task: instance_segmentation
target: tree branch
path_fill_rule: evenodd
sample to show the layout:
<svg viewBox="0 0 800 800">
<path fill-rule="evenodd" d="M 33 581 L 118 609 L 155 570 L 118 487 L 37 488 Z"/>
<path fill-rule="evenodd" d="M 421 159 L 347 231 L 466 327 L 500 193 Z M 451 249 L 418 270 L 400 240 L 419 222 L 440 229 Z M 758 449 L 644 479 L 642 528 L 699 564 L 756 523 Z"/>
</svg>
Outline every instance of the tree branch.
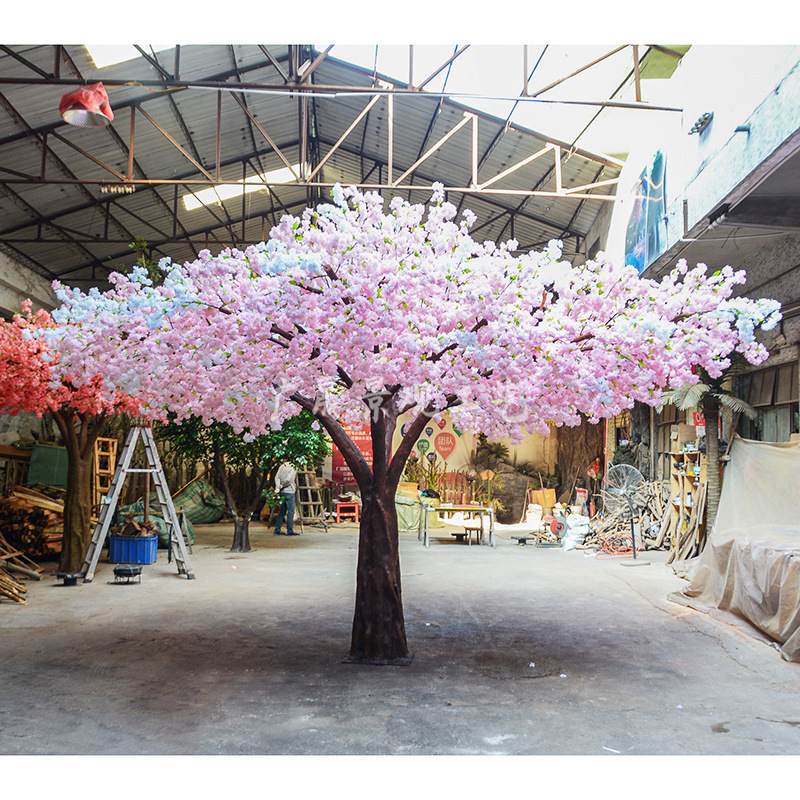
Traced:
<svg viewBox="0 0 800 800">
<path fill-rule="evenodd" d="M 431 418 L 461 404 L 461 400 L 455 395 L 451 394 L 446 397 L 446 403 L 443 409 L 434 409 L 430 405 L 416 416 L 408 426 L 407 430 L 392 458 L 387 474 L 387 481 L 390 486 L 396 487 L 399 481 L 408 458 L 414 445 Z"/>
<path fill-rule="evenodd" d="M 371 491 L 373 480 L 372 472 L 364 457 L 339 423 L 317 407 L 314 401 L 296 393 L 289 398 L 308 411 L 321 423 L 343 455 L 347 464 L 351 469 L 362 492 L 367 492 Z"/>
</svg>

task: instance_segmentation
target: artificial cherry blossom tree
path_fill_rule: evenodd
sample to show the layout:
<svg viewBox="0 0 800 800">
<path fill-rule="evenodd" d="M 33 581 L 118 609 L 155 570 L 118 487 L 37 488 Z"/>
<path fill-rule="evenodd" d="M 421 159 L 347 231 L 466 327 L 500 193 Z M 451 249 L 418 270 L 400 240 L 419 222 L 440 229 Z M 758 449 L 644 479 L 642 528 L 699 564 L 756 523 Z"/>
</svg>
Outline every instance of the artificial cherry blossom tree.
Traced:
<svg viewBox="0 0 800 800">
<path fill-rule="evenodd" d="M 84 374 L 78 385 L 60 373 L 57 354 L 52 351 L 44 337 L 43 332 L 54 329 L 55 323 L 47 311 L 41 310 L 33 314 L 31 300 L 23 303 L 22 314 L 15 315 L 12 321 L 0 322 L 0 412 L 14 415 L 21 412 L 35 412 L 39 417 L 50 411 L 63 438 L 68 458 L 67 482 L 63 524 L 64 530 L 60 566 L 62 572 L 77 572 L 82 564 L 89 542 L 91 532 L 90 519 L 92 503 L 92 470 L 94 445 L 109 414 L 127 412 L 136 413 L 139 404 L 136 400 L 120 393 L 106 391 L 97 373 L 88 379 Z"/>
<path fill-rule="evenodd" d="M 777 323 L 777 303 L 730 298 L 745 275 L 728 267 L 712 275 L 683 263 L 659 283 L 641 278 L 633 267 L 620 267 L 600 258 L 575 268 L 560 258 L 560 243 L 552 242 L 545 251 L 515 255 L 516 244 L 477 243 L 470 237 L 471 211 L 459 222 L 437 186 L 429 208 L 393 198 L 386 209 L 382 197 L 336 186 L 332 202 L 280 220 L 267 243 L 213 255 L 207 251 L 183 267 L 162 260 L 163 284 L 153 286 L 144 271 L 112 276 L 113 289 L 104 294 L 57 288 L 64 303 L 56 318 L 67 323 L 57 344 L 69 373 L 104 374 L 108 387 L 139 395 L 150 410 L 227 422 L 256 436 L 304 408 L 313 414 L 340 448 L 359 485 L 362 502 L 351 659 L 379 663 L 403 661 L 409 657 L 402 607 L 395 490 L 413 445 L 430 420 L 447 411 L 458 428 L 518 440 L 533 429 L 547 433 L 549 420 L 559 426 L 612 416 L 639 401 L 656 405 L 664 388 L 692 383 L 694 364 L 718 375 L 735 349 L 755 364 L 767 356 L 754 334 L 756 327 Z M 370 425 L 374 455 L 371 469 L 346 432 L 347 424 Z M 405 435 L 393 453 L 392 443 L 400 415 L 406 415 Z"/>
</svg>

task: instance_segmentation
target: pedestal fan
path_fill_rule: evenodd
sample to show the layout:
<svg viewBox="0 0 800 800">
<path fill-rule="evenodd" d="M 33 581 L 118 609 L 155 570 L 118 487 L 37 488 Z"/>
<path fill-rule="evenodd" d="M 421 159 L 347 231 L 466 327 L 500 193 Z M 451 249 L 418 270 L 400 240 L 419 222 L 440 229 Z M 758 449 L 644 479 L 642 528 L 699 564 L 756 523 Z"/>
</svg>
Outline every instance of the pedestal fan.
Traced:
<svg viewBox="0 0 800 800">
<path fill-rule="evenodd" d="M 632 466 L 625 464 L 621 464 L 610 467 L 603 481 L 602 490 L 602 495 L 606 513 L 618 513 L 627 508 L 630 515 L 631 536 L 633 560 L 628 562 L 620 562 L 626 566 L 632 566 L 647 565 L 651 562 L 643 561 L 637 558 L 634 521 L 634 508 L 637 492 L 644 486 L 646 482 L 641 472 Z"/>
</svg>

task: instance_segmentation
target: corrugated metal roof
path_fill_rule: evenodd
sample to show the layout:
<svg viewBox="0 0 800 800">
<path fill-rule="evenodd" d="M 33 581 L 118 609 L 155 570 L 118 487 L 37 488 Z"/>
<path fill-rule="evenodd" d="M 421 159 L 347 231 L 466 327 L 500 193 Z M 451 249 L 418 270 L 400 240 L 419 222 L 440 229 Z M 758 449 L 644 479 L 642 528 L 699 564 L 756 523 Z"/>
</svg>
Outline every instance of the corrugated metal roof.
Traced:
<svg viewBox="0 0 800 800">
<path fill-rule="evenodd" d="M 345 88 L 370 86 L 372 74 L 329 56 L 315 69 L 314 87 L 342 87 L 335 93 L 304 96 L 288 93 L 276 60 L 285 72 L 319 55 L 308 46 L 270 45 L 193 45 L 164 51 L 153 56 L 160 69 L 143 56 L 99 70 L 83 45 L 63 46 L 57 71 L 57 45 L 14 45 L 0 51 L 0 248 L 42 274 L 63 276 L 65 282 L 99 282 L 113 266 L 132 263 L 134 256 L 128 245 L 136 236 L 147 240 L 156 259 L 166 255 L 177 261 L 189 260 L 203 247 L 239 246 L 260 240 L 284 211 L 295 213 L 328 193 L 330 183 L 389 184 L 389 98 L 381 97 L 345 138 L 341 139 L 370 101 L 371 95 L 349 96 Z M 541 245 L 552 238 L 564 238 L 566 255 L 574 253 L 592 226 L 603 202 L 563 196 L 525 196 L 529 191 L 555 191 L 555 158 L 551 151 L 519 168 L 491 186 L 511 193 L 449 192 L 449 200 L 476 213 L 475 236 L 479 239 L 517 239 L 522 250 Z M 463 120 L 466 108 L 443 98 L 418 92 L 394 96 L 392 155 L 394 181 Z M 434 181 L 465 190 L 472 182 L 472 122 L 467 123 L 395 188 L 383 190 L 384 197 L 399 193 L 415 202 L 425 202 Z M 504 120 L 477 113 L 478 183 L 486 181 L 535 153 L 552 141 L 542 134 L 506 125 Z M 217 178 L 218 102 L 222 103 L 219 119 L 219 180 L 233 182 L 299 163 L 305 143 L 310 170 L 327 158 L 310 185 L 278 185 L 194 210 L 184 208 L 183 195 L 206 188 Z M 58 116 L 59 97 L 79 84 L 101 80 L 105 83 L 116 118 L 103 130 L 66 125 Z M 620 167 L 606 157 L 566 148 L 560 152 L 563 189 L 619 177 Z M 133 143 L 133 181 L 123 180 L 128 174 L 131 139 Z M 593 188 L 592 195 L 613 195 L 613 186 Z"/>
</svg>

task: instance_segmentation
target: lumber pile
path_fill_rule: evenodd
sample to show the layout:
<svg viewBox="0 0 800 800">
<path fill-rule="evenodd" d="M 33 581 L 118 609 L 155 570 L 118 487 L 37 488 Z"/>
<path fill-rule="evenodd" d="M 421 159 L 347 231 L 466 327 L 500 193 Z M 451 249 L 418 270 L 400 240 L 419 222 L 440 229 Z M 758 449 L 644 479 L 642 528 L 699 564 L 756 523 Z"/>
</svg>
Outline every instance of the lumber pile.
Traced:
<svg viewBox="0 0 800 800">
<path fill-rule="evenodd" d="M 707 496 L 707 483 L 703 482 L 696 493 L 695 502 L 688 508 L 682 506 L 671 539 L 672 549 L 667 563 L 678 562 L 700 554 L 704 544 L 705 530 L 705 516 Z"/>
<path fill-rule="evenodd" d="M 668 483 L 663 481 L 645 482 L 631 498 L 633 506 L 633 525 L 636 537 L 637 549 L 649 550 L 668 549 L 670 545 L 669 532 L 671 517 L 671 512 Z M 626 541 L 630 550 L 631 518 L 627 502 L 615 503 L 613 509 L 605 514 L 600 525 L 592 527 L 592 533 L 585 540 L 584 547 L 595 545 L 603 547 L 606 542 L 620 543 Z"/>
<path fill-rule="evenodd" d="M 63 537 L 63 501 L 57 500 L 38 490 L 24 487 L 14 487 L 10 496 L 0 498 L 0 529 L 8 542 L 27 556 L 36 558 L 49 557 L 59 554 L 61 550 Z"/>
<path fill-rule="evenodd" d="M 26 604 L 25 596 L 27 589 L 24 584 L 14 578 L 11 572 L 7 571 L 4 567 L 0 566 L 0 602 L 5 597 L 9 598 L 14 601 L 21 604 Z M 6 563 L 1 561 L 0 564 Z"/>
<path fill-rule="evenodd" d="M 21 582 L 23 578 L 41 579 L 41 572 L 45 569 L 32 561 L 21 551 L 13 547 L 0 532 L 0 600 L 7 597 L 17 603 L 26 604 L 25 595 L 27 591 L 25 585 Z"/>
</svg>

